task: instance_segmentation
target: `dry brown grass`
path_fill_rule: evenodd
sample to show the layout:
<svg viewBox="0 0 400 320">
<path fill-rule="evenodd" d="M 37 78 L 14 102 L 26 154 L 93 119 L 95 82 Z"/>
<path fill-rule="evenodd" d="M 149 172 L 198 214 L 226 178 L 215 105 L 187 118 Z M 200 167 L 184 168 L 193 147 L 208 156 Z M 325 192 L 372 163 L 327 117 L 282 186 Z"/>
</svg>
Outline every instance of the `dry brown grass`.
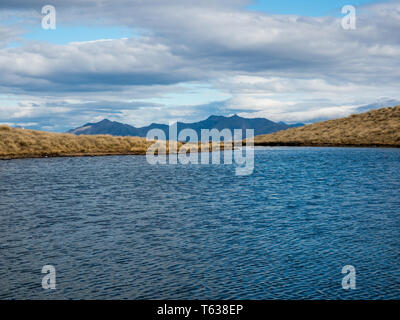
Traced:
<svg viewBox="0 0 400 320">
<path fill-rule="evenodd" d="M 108 155 L 127 155 L 131 154 L 138 155 L 145 155 L 147 150 L 155 141 L 148 141 L 144 138 L 134 137 L 119 137 L 107 135 L 84 135 L 78 136 L 71 134 L 56 133 L 16 128 L 11 128 L 6 125 L 0 125 L 0 159 L 27 158 L 65 156 L 85 156 Z M 192 146 L 192 151 L 202 150 L 203 151 L 210 151 L 215 150 L 217 144 L 211 145 L 197 145 Z M 159 148 L 157 153 L 170 153 L 168 142 L 165 149 Z M 183 143 L 178 142 L 176 148 L 179 151 L 187 151 L 188 147 L 181 149 Z M 223 149 L 223 143 L 220 148 Z"/>
<path fill-rule="evenodd" d="M 293 128 L 271 134 L 255 136 L 255 145 L 263 145 L 268 146 L 281 145 L 304 146 L 368 146 L 391 147 L 400 147 L 400 106 L 392 108 L 384 108 L 350 116 L 349 117 L 321 122 L 298 128 Z"/>
<path fill-rule="evenodd" d="M 151 143 L 142 138 L 134 137 L 115 137 L 107 135 L 87 136 L 78 136 L 71 134 L 54 133 L 16 128 L 11 128 L 5 125 L 0 125 L 0 158 L 15 158 L 34 157 L 57 156 L 101 155 L 124 154 L 144 154 Z"/>
</svg>

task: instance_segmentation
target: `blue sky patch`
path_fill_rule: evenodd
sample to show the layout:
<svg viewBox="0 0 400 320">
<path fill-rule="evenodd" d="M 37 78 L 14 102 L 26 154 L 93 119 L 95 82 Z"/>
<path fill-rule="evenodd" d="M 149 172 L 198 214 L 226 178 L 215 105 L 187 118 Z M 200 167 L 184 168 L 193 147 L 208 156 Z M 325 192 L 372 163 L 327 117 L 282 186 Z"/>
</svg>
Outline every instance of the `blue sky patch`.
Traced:
<svg viewBox="0 0 400 320">
<path fill-rule="evenodd" d="M 45 30 L 40 27 L 35 28 L 28 33 L 24 35 L 24 39 L 31 40 L 42 41 L 55 44 L 67 44 L 71 42 L 76 42 L 91 41 L 103 39 L 115 39 L 128 38 L 136 34 L 128 28 L 109 26 L 106 27 L 102 26 L 65 26 L 57 24 L 56 30 Z"/>
<path fill-rule="evenodd" d="M 274 14 L 290 14 L 304 16 L 312 16 L 316 17 L 321 16 L 336 16 L 341 13 L 341 8 L 346 5 L 351 5 L 356 6 L 371 3 L 375 3 L 378 1 L 364 0 L 304 0 L 300 1 L 296 0 L 281 0 L 277 1 L 265 0 L 255 0 L 254 4 L 248 7 L 248 9 L 258 11 Z"/>
</svg>

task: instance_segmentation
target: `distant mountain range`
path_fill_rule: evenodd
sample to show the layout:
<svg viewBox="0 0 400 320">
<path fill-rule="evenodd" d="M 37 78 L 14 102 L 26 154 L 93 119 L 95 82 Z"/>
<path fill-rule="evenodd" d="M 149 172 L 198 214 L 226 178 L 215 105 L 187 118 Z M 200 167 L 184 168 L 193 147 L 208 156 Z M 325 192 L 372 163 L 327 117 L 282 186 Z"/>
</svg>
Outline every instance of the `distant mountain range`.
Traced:
<svg viewBox="0 0 400 320">
<path fill-rule="evenodd" d="M 194 129 L 200 138 L 201 129 L 219 129 L 217 130 L 228 129 L 232 130 L 235 129 L 254 129 L 255 135 L 268 134 L 294 127 L 299 127 L 305 125 L 301 123 L 290 125 L 283 122 L 277 123 L 264 118 L 245 118 L 235 115 L 230 117 L 220 116 L 211 116 L 205 120 L 192 123 L 177 122 L 178 132 L 183 129 Z M 160 129 L 164 131 L 168 140 L 169 125 L 152 123 L 148 126 L 136 128 L 136 127 L 118 122 L 105 119 L 96 123 L 88 123 L 80 127 L 68 131 L 68 133 L 79 135 L 88 135 L 107 134 L 115 136 L 131 136 L 146 137 L 148 131 L 152 129 Z"/>
<path fill-rule="evenodd" d="M 294 128 L 269 134 L 255 136 L 254 145 L 269 146 L 342 146 L 395 147 L 400 148 L 400 106 L 392 108 L 383 108 L 359 114 L 354 114 L 349 117 L 311 124 L 300 128 Z M 123 138 L 108 136 L 92 136 L 86 137 L 18 128 L 12 128 L 7 125 L 0 125 L 0 159 L 48 157 L 63 156 L 82 156 L 134 154 L 145 154 L 152 143 L 142 138 L 127 137 Z M 107 120 L 99 122 L 104 125 L 114 127 L 115 123 Z M 84 127 L 78 133 L 89 131 L 93 124 L 89 124 Z M 239 121 L 238 117 L 218 117 L 228 119 L 232 118 Z M 125 129 L 131 126 L 122 125 Z M 215 117 L 209 117 L 216 120 Z"/>
</svg>

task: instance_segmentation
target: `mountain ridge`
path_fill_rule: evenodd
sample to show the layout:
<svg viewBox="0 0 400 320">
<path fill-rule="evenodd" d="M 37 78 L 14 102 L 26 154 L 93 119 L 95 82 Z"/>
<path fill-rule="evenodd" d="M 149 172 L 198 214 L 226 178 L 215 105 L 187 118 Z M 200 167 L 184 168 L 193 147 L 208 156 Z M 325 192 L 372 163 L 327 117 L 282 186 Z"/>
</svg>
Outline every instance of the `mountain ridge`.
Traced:
<svg viewBox="0 0 400 320">
<path fill-rule="evenodd" d="M 303 126 L 304 124 L 300 123 L 292 125 L 281 122 L 277 123 L 265 118 L 243 118 L 236 114 L 231 117 L 211 115 L 207 119 L 192 123 L 178 122 L 177 123 L 178 132 L 184 129 L 194 129 L 199 137 L 202 129 L 219 129 L 217 130 L 228 129 L 232 130 L 235 129 L 254 129 L 254 134 L 256 135 L 267 134 L 295 127 Z M 168 140 L 169 138 L 169 126 L 165 124 L 153 123 L 147 126 L 141 127 L 137 127 L 119 122 L 106 119 L 100 121 L 95 123 L 87 123 L 80 127 L 69 130 L 68 132 L 77 135 L 86 135 L 109 134 L 115 136 L 131 136 L 146 137 L 148 131 L 152 129 L 160 129 L 164 131 Z"/>
</svg>

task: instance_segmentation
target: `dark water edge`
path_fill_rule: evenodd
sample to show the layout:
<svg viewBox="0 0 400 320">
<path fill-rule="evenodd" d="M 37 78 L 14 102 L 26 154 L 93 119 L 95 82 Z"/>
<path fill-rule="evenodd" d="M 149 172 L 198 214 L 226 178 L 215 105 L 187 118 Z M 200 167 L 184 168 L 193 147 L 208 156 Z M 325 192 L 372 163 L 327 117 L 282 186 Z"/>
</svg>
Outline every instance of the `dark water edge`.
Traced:
<svg viewBox="0 0 400 320">
<path fill-rule="evenodd" d="M 234 166 L 225 165 L 149 165 L 143 156 L 121 156 L 69 158 L 25 159 L 0 161 L 0 299 L 400 299 L 400 149 L 274 147 L 256 149 L 255 172 L 250 176 L 235 176 Z M 41 270 L 44 264 L 54 265 L 57 272 L 57 290 L 45 291 L 41 286 Z M 341 288 L 342 267 L 349 264 L 355 266 L 357 273 L 357 289 L 346 291 Z"/>
<path fill-rule="evenodd" d="M 255 141 L 253 146 L 260 147 L 314 147 L 325 148 L 323 147 L 332 148 L 400 148 L 400 144 L 348 144 L 326 143 L 315 143 L 293 142 L 259 142 Z"/>
<path fill-rule="evenodd" d="M 322 144 L 316 144 L 293 142 L 256 142 L 252 145 L 259 149 L 259 147 L 303 147 L 326 148 L 379 148 L 400 149 L 400 145 L 392 144 L 328 144 L 330 143 Z M 75 157 L 86 157 L 109 156 L 140 156 L 140 155 L 144 156 L 146 152 L 140 153 L 137 152 L 123 153 L 91 152 L 93 153 L 71 153 L 65 154 L 57 153 L 41 154 L 37 154 L 1 155 L 0 160 L 6 161 L 10 160 L 23 159 L 54 158 Z"/>
</svg>

